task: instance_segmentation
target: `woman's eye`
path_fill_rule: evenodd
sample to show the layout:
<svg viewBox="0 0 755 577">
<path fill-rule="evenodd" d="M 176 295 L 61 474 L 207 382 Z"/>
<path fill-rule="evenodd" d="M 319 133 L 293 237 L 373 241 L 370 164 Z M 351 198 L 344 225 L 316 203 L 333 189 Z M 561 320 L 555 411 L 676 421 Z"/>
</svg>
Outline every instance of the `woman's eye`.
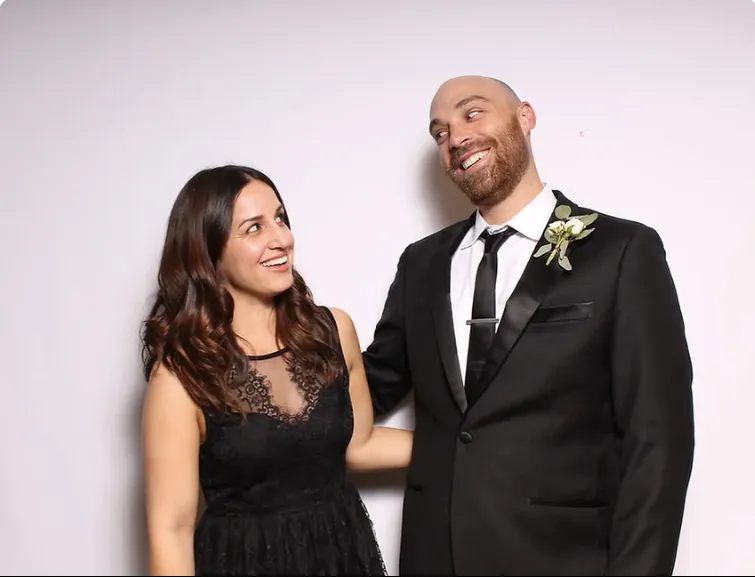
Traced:
<svg viewBox="0 0 755 577">
<path fill-rule="evenodd" d="M 247 233 L 256 232 L 259 228 L 259 224 L 255 224 L 257 223 L 253 224 L 247 229 Z"/>
</svg>

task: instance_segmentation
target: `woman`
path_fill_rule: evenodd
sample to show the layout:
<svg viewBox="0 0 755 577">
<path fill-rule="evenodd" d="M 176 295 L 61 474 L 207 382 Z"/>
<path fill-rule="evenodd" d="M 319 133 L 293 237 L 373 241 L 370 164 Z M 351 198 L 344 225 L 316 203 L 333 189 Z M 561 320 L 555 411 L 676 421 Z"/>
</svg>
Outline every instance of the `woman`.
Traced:
<svg viewBox="0 0 755 577">
<path fill-rule="evenodd" d="M 355 328 L 346 312 L 316 305 L 305 283 L 294 267 L 294 241 L 285 207 L 273 182 L 260 171 L 240 166 L 225 166 L 200 171 L 180 191 L 171 213 L 159 273 L 159 292 L 143 331 L 145 374 L 148 380 L 143 416 L 146 494 L 151 575 L 385 575 L 385 569 L 366 510 L 356 490 L 347 480 L 347 468 L 360 471 L 407 467 L 411 452 L 412 432 L 373 426 L 373 413 Z M 208 507 L 195 526 L 200 488 Z"/>
</svg>

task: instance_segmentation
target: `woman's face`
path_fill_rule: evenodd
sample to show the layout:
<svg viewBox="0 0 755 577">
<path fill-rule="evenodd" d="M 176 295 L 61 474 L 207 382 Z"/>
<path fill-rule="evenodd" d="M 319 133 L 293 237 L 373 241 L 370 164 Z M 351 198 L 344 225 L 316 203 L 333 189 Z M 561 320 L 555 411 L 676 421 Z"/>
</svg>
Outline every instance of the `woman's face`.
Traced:
<svg viewBox="0 0 755 577">
<path fill-rule="evenodd" d="M 244 293 L 264 299 L 269 299 L 288 290 L 293 285 L 293 264 L 294 240 L 289 228 L 285 223 L 283 208 L 274 191 L 264 182 L 255 180 L 246 185 L 239 194 L 235 203 L 229 237 L 220 259 L 219 269 L 231 294 Z"/>
</svg>

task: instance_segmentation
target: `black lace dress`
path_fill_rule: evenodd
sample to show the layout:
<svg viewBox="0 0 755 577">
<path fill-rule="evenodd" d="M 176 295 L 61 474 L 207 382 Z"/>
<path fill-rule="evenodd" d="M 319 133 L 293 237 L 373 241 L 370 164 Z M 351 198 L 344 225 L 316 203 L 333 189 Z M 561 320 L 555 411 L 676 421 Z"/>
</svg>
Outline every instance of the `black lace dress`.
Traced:
<svg viewBox="0 0 755 577">
<path fill-rule="evenodd" d="M 200 481 L 207 507 L 196 529 L 194 543 L 196 575 L 385 575 L 386 571 L 367 512 L 356 489 L 346 477 L 345 451 L 352 435 L 353 421 L 346 368 L 343 377 L 325 386 L 315 383 L 283 350 L 266 356 L 250 357 L 250 376 L 247 386 L 238 392 L 251 411 L 245 424 L 239 415 L 225 415 L 206 408 L 207 437 L 200 450 Z"/>
</svg>

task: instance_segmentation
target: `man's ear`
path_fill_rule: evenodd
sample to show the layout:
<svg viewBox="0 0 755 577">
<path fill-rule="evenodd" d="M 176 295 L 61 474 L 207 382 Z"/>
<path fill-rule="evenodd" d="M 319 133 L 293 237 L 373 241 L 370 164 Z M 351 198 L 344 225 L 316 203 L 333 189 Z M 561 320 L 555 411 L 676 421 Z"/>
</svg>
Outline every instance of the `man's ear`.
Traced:
<svg viewBox="0 0 755 577">
<path fill-rule="evenodd" d="M 536 127 L 536 114 L 534 109 L 529 102 L 523 101 L 519 106 L 517 112 L 517 117 L 521 128 L 526 137 L 531 131 Z"/>
</svg>

